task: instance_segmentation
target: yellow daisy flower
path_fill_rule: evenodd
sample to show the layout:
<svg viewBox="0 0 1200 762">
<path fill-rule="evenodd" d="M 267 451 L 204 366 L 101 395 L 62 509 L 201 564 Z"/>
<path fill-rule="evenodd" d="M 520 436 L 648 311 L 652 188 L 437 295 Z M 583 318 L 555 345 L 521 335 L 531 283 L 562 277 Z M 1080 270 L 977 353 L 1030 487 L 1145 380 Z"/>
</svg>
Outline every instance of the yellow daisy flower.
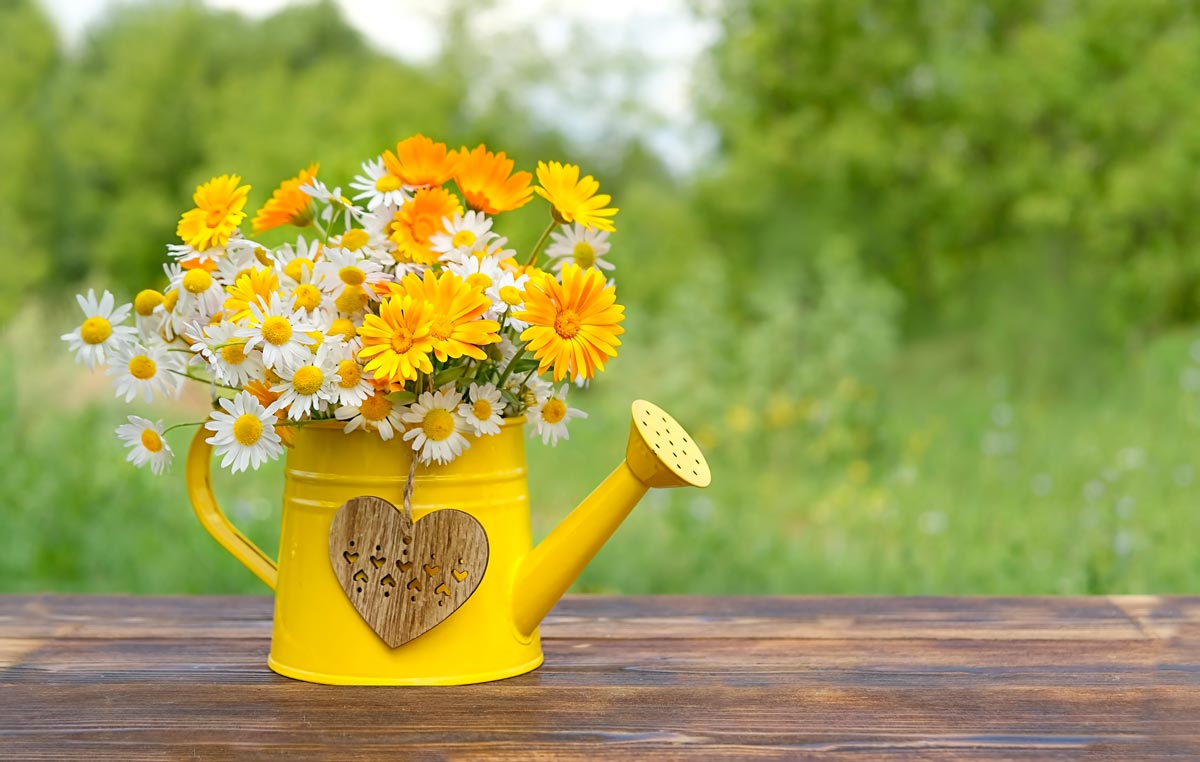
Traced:
<svg viewBox="0 0 1200 762">
<path fill-rule="evenodd" d="M 177 233 L 184 243 L 198 251 L 202 251 L 215 247 L 224 246 L 246 216 L 244 210 L 250 186 L 240 186 L 241 176 L 227 174 L 216 177 L 198 186 L 192 198 L 197 207 L 184 213 L 177 226 Z"/>
<path fill-rule="evenodd" d="M 515 317 L 530 324 L 520 336 L 540 363 L 539 374 L 553 365 L 555 382 L 567 376 L 572 380 L 579 376 L 590 379 L 603 365 L 607 358 L 617 356 L 616 348 L 621 342 L 616 337 L 625 331 L 619 324 L 624 318 L 624 307 L 615 303 L 615 287 L 605 285 L 605 276 L 595 268 L 584 270 L 574 263 L 563 266 L 561 283 L 548 275 L 532 278 L 524 291 L 524 310 L 516 313 Z"/>
<path fill-rule="evenodd" d="M 580 169 L 577 165 L 539 162 L 537 168 L 538 187 L 533 188 L 537 194 L 551 203 L 555 217 L 561 222 L 576 222 L 588 228 L 596 228 L 604 231 L 615 232 L 615 227 L 611 219 L 619 212 L 617 208 L 607 206 L 611 200 L 611 196 L 604 194 L 596 195 L 600 184 L 590 175 L 579 178 Z"/>
<path fill-rule="evenodd" d="M 418 134 L 398 142 L 395 153 L 386 150 L 382 156 L 387 171 L 406 185 L 417 187 L 426 186 L 440 186 L 453 176 L 460 157 L 458 151 L 447 151 L 447 146 L 443 143 L 436 143 L 424 135 Z"/>
<path fill-rule="evenodd" d="M 434 340 L 431 335 L 432 313 L 429 303 L 403 295 L 381 301 L 379 315 L 367 314 L 359 331 L 363 344 L 358 357 L 368 361 L 364 370 L 377 378 L 393 382 L 415 380 L 418 372 L 432 373 L 433 368 L 428 355 L 433 351 Z"/>
<path fill-rule="evenodd" d="M 459 152 L 461 157 L 454 178 L 467 203 L 476 210 L 491 215 L 520 208 L 531 200 L 533 191 L 530 185 L 532 174 L 524 171 L 512 173 L 514 164 L 504 152 L 492 153 L 482 144 L 469 152 L 465 146 Z"/>
<path fill-rule="evenodd" d="M 260 208 L 252 222 L 254 232 L 259 233 L 286 225 L 305 227 L 311 223 L 313 215 L 311 199 L 300 187 L 307 184 L 316 177 L 319 170 L 319 163 L 312 163 L 307 169 L 303 169 L 294 177 L 284 181 L 273 193 L 271 198 Z"/>
<path fill-rule="evenodd" d="M 223 304 L 223 309 L 230 314 L 229 319 L 233 321 L 240 321 L 251 316 L 250 305 L 259 303 L 260 298 L 264 301 L 269 301 L 271 294 L 279 289 L 278 277 L 271 267 L 261 269 L 254 269 L 237 277 L 233 286 L 227 286 L 226 290 L 230 295 Z"/>
<path fill-rule="evenodd" d="M 432 251 L 431 237 L 442 231 L 443 219 L 452 219 L 463 212 L 457 197 L 440 187 L 419 190 L 409 202 L 396 212 L 394 218 L 388 225 L 388 234 L 398 247 L 394 255 L 398 261 L 409 261 L 432 265 L 438 260 L 439 254 Z"/>
<path fill-rule="evenodd" d="M 435 354 L 439 361 L 466 356 L 479 360 L 486 359 L 486 353 L 479 347 L 500 342 L 498 321 L 479 319 L 491 306 L 491 302 L 478 286 L 468 283 L 453 272 L 445 271 L 436 276 L 432 270 L 426 270 L 423 279 L 411 273 L 404 277 L 400 285 L 413 300 L 428 302 L 432 317 L 430 330 Z"/>
</svg>

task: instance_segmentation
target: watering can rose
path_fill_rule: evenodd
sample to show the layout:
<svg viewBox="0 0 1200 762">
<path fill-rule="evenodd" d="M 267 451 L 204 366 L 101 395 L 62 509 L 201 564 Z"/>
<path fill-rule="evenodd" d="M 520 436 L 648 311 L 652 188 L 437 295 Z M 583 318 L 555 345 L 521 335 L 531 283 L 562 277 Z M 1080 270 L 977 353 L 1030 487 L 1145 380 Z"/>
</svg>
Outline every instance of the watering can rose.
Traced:
<svg viewBox="0 0 1200 762">
<path fill-rule="evenodd" d="M 608 239 L 617 210 L 595 180 L 573 165 L 540 161 L 535 173 L 514 170 L 514 161 L 483 146 L 454 150 L 418 134 L 362 164 L 362 172 L 349 183 L 353 199 L 326 185 L 315 162 L 281 184 L 251 218 L 246 208 L 250 187 L 236 174 L 219 175 L 199 186 L 176 228 L 181 243 L 169 244 L 164 282 L 137 294 L 132 303 L 118 306 L 109 292 L 78 297 L 83 314 L 77 327 L 62 337 L 88 368 L 107 365 L 119 396 L 128 401 L 177 396 L 186 378 L 210 388 L 215 409 L 207 420 L 168 425 L 133 415 L 117 430 L 133 463 L 161 472 L 173 456 L 162 435 L 176 426 L 203 425 L 222 464 L 237 472 L 278 457 L 293 440 L 296 428 L 320 421 L 340 421 L 346 433 L 363 429 L 387 441 L 398 436 L 422 463 L 450 463 L 470 447 L 473 439 L 498 435 L 505 420 L 527 415 L 532 434 L 551 444 L 567 437 L 567 421 L 586 415 L 567 403 L 571 382 L 585 383 L 617 354 L 625 311 L 616 301 Z M 549 225 L 528 252 L 518 253 L 494 227 L 499 216 L 536 200 L 549 204 Z M 252 236 L 288 226 L 301 230 L 294 242 L 269 247 L 242 233 L 248 217 Z"/>
</svg>

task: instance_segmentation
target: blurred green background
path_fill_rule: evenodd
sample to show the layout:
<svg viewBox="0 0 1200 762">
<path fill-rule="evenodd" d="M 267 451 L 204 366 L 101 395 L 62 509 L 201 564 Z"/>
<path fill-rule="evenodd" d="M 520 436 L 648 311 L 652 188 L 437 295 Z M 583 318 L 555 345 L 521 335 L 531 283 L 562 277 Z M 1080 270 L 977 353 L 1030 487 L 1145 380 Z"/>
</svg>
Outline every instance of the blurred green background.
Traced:
<svg viewBox="0 0 1200 762">
<path fill-rule="evenodd" d="M 484 142 L 530 168 L 540 158 L 576 161 L 595 174 L 621 207 L 613 253 L 628 329 L 621 358 L 574 402 L 591 413 L 556 450 L 530 443 L 536 534 L 543 535 L 619 461 L 632 398 L 658 399 L 698 436 L 714 469 L 712 488 L 651 493 L 582 576 L 576 590 L 640 593 L 1025 593 L 1194 592 L 1200 579 L 1200 447 L 1200 17 L 1194 5 L 1170 0 L 982 3 L 959 0 L 736 0 L 669 5 L 706 39 L 689 61 L 688 106 L 676 112 L 657 104 L 654 18 L 640 25 L 643 37 L 612 45 L 603 25 L 551 18 L 565 45 L 523 28 L 477 23 L 491 5 L 453 3 L 431 21 L 435 52 L 419 60 L 391 56 L 359 34 L 334 3 L 300 4 L 254 19 L 199 3 L 129 3 L 112 8 L 69 45 L 48 11 L 30 0 L 0 2 L 0 591 L 264 592 L 199 526 L 184 496 L 181 464 L 161 479 L 127 465 L 112 430 L 129 411 L 115 402 L 107 379 L 74 366 L 58 336 L 76 324 L 75 291 L 106 286 L 127 300 L 142 287 L 161 285 L 165 246 L 195 184 L 218 172 L 238 172 L 254 185 L 251 207 L 308 161 L 322 161 L 322 178 L 345 185 L 363 160 L 417 130 L 454 144 Z M 225 509 L 253 539 L 275 550 L 282 470 L 276 465 L 217 482 Z M 206 407 L 202 390 L 179 406 L 135 411 L 179 421 Z M 510 237 L 527 249 L 542 220 L 516 214 Z M 180 457 L 191 432 L 169 436 Z"/>
</svg>

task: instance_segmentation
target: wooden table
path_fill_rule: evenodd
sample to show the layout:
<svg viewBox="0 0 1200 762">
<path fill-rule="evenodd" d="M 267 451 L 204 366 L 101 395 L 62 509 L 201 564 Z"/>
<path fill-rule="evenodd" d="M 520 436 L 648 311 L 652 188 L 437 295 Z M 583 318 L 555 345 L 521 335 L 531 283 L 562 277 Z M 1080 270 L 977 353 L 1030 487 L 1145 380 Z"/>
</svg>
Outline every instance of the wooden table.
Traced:
<svg viewBox="0 0 1200 762">
<path fill-rule="evenodd" d="M 0 597 L 0 759 L 431 759 L 766 758 L 863 760 L 886 759 L 1200 759 L 1200 598 L 830 598 L 572 597 L 559 604 L 543 628 L 547 664 L 533 673 L 497 683 L 453 688 L 341 688 L 305 684 L 276 676 L 265 668 L 272 605 L 267 598 Z"/>
</svg>

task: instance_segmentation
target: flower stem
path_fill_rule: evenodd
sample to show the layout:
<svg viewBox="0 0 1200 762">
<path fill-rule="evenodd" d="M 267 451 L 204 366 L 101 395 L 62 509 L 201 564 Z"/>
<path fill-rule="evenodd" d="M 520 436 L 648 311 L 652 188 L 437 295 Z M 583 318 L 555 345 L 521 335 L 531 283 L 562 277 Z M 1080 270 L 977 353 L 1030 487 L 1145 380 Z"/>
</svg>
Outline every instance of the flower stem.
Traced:
<svg viewBox="0 0 1200 762">
<path fill-rule="evenodd" d="M 557 220 L 552 219 L 550 223 L 541 235 L 536 243 L 528 260 L 524 265 L 528 267 L 535 264 L 542 249 L 551 232 L 560 224 Z"/>
<path fill-rule="evenodd" d="M 516 363 L 526 353 L 526 345 L 523 343 L 503 371 L 496 385 L 498 389 L 503 389 L 504 383 L 511 373 Z"/>
<path fill-rule="evenodd" d="M 162 431 L 163 435 L 176 429 L 177 429 L 189 426 L 198 426 L 203 425 L 206 421 L 195 421 L 191 422 L 187 422 L 177 423 L 167 427 Z"/>
<path fill-rule="evenodd" d="M 185 372 L 174 370 L 170 370 L 171 373 L 199 382 L 206 384 L 211 384 L 227 390 L 236 391 L 240 391 L 239 387 L 235 387 L 217 383 L 211 379 L 208 379 Z"/>
</svg>

